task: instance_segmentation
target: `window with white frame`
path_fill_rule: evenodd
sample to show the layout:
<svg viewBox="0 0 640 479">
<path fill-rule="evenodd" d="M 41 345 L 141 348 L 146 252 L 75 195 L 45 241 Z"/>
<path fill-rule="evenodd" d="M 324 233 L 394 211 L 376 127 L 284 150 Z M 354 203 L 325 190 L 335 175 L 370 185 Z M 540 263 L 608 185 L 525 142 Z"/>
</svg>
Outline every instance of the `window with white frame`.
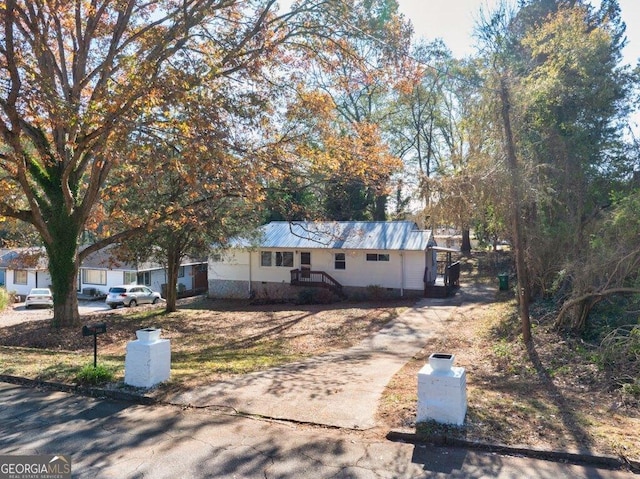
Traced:
<svg viewBox="0 0 640 479">
<path fill-rule="evenodd" d="M 266 267 L 274 266 L 279 267 L 285 267 L 292 268 L 294 263 L 294 253 L 289 251 L 281 252 L 273 252 L 261 251 L 261 266 Z"/>
<path fill-rule="evenodd" d="M 14 270 L 14 284 L 26 285 L 28 282 L 28 275 L 27 270 Z"/>
<path fill-rule="evenodd" d="M 346 268 L 346 257 L 345 253 L 335 253 L 334 260 L 334 268 L 337 270 L 345 270 Z"/>
<path fill-rule="evenodd" d="M 84 284 L 107 285 L 107 274 L 106 270 L 86 269 L 82 269 L 82 281 Z"/>
<path fill-rule="evenodd" d="M 184 266 L 180 266 L 178 270 L 178 277 L 180 278 L 184 278 L 185 274 L 185 268 Z"/>
<path fill-rule="evenodd" d="M 137 283 L 137 273 L 134 271 L 124 271 L 123 274 L 123 284 L 127 285 L 128 284 L 133 284 Z"/>
<path fill-rule="evenodd" d="M 390 259 L 389 254 L 372 254 L 368 253 L 367 255 L 366 253 L 366 261 L 371 261 L 375 262 L 380 261 L 388 262 Z"/>
</svg>

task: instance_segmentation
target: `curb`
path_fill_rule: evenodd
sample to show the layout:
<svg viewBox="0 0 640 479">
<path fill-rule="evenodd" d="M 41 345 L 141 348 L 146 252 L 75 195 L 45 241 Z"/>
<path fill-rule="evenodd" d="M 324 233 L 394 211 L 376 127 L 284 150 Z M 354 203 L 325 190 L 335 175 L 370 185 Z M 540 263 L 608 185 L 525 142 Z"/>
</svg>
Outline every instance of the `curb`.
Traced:
<svg viewBox="0 0 640 479">
<path fill-rule="evenodd" d="M 640 462 L 631 460 L 624 457 L 592 455 L 588 454 L 543 450 L 487 443 L 449 437 L 444 435 L 422 435 L 414 433 L 397 431 L 391 431 L 385 436 L 388 440 L 396 442 L 404 442 L 416 445 L 422 444 L 427 445 L 472 449 L 488 452 L 492 452 L 514 456 L 520 456 L 556 462 L 570 463 L 577 465 L 588 465 L 611 470 L 627 470 L 635 474 L 640 474 Z"/>
<path fill-rule="evenodd" d="M 403 442 L 416 445 L 427 445 L 469 449 L 515 456 L 519 456 L 578 465 L 588 465 L 611 470 L 627 470 L 635 474 L 640 474 L 640 461 L 630 460 L 624 457 L 606 456 L 545 450 L 540 450 L 474 441 L 449 437 L 445 435 L 423 435 L 415 433 L 391 430 L 385 437 L 388 441 L 397 442 Z M 8 375 L 0 374 L 0 382 L 18 385 L 33 388 L 40 388 L 74 394 L 93 398 L 108 399 L 140 405 L 146 405 L 163 404 L 163 402 L 153 397 L 129 392 L 37 380 Z"/>
<path fill-rule="evenodd" d="M 151 405 L 161 403 L 157 399 L 149 396 L 123 391 L 90 387 L 86 386 L 66 384 L 25 378 L 8 375 L 0 374 L 0 382 L 8 383 L 33 388 L 40 388 L 75 394 L 88 397 L 108 399 L 142 405 Z"/>
</svg>

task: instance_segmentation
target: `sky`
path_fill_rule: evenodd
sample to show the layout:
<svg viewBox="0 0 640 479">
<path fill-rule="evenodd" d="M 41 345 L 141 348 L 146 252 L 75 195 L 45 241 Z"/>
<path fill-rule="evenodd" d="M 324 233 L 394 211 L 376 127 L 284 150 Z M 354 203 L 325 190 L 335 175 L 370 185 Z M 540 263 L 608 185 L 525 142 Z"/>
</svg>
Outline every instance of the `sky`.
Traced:
<svg viewBox="0 0 640 479">
<path fill-rule="evenodd" d="M 482 7 L 487 13 L 493 11 L 500 0 L 398 0 L 400 10 L 413 24 L 416 37 L 421 37 L 431 40 L 442 38 L 455 57 L 462 57 L 474 53 L 474 40 L 472 34 L 475 22 L 480 18 L 479 13 Z M 624 62 L 635 66 L 640 58 L 640 0 L 619 0 L 622 16 L 627 26 L 626 34 L 628 42 L 623 54 Z M 593 5 L 599 5 L 599 0 L 592 0 Z"/>
</svg>

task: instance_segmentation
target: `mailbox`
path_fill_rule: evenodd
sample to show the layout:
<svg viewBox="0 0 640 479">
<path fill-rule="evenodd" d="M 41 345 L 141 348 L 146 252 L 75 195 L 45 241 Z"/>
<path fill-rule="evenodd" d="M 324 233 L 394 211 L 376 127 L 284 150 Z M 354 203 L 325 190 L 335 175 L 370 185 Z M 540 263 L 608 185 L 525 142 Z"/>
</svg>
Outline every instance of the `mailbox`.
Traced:
<svg viewBox="0 0 640 479">
<path fill-rule="evenodd" d="M 98 367 L 97 366 L 97 335 L 101 334 L 106 333 L 106 323 L 98 323 L 90 325 L 84 325 L 82 329 L 83 336 L 93 336 L 94 340 L 94 368 Z"/>
<path fill-rule="evenodd" d="M 83 336 L 92 336 L 100 334 L 106 333 L 106 323 L 96 323 L 98 324 L 88 325 L 84 325 L 82 329 L 82 332 Z"/>
</svg>

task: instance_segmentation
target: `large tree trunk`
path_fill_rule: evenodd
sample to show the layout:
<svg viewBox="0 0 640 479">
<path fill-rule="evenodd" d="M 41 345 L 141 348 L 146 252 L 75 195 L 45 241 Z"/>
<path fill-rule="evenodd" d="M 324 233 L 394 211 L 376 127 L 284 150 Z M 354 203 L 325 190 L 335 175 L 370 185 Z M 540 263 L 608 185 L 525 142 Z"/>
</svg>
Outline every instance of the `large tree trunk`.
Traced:
<svg viewBox="0 0 640 479">
<path fill-rule="evenodd" d="M 177 311 L 177 288 L 178 272 L 180 265 L 181 256 L 177 250 L 169 249 L 167 253 L 167 274 L 166 311 L 168 313 Z"/>
<path fill-rule="evenodd" d="M 463 228 L 462 230 L 461 247 L 461 252 L 466 255 L 469 255 L 471 252 L 471 247 L 470 232 L 469 228 Z"/>
<path fill-rule="evenodd" d="M 374 200 L 373 219 L 375 221 L 385 221 L 387 218 L 386 213 L 386 209 L 388 197 L 387 195 L 376 195 Z"/>
<path fill-rule="evenodd" d="M 65 238 L 58 239 L 51 245 L 46 246 L 49 259 L 49 272 L 51 277 L 54 300 L 54 309 L 53 326 L 57 328 L 62 327 L 79 326 L 81 322 L 78 309 L 77 290 L 77 282 L 79 265 L 75 234 L 71 231 Z"/>
</svg>

